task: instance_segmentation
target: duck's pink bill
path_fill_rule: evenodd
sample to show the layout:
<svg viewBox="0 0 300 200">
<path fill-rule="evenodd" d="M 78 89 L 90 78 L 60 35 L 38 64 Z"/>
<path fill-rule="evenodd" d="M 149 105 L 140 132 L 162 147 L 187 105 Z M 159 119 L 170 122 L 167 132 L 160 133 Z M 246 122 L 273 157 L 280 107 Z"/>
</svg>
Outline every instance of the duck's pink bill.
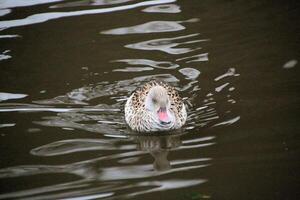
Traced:
<svg viewBox="0 0 300 200">
<path fill-rule="evenodd" d="M 169 122 L 169 120 L 170 122 L 169 117 L 166 111 L 159 111 L 158 114 L 159 120 L 163 121 L 164 122 Z"/>
</svg>

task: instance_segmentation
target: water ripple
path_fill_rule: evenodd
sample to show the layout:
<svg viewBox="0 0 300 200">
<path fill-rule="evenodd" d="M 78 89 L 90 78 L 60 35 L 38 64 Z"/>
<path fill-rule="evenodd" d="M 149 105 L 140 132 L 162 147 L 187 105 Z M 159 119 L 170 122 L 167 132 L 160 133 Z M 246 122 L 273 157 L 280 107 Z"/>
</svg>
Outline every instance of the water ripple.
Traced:
<svg viewBox="0 0 300 200">
<path fill-rule="evenodd" d="M 71 193 L 67 192 L 69 193 L 64 192 L 63 194 L 57 193 L 59 194 L 52 194 L 50 193 L 62 191 L 69 190 L 73 189 L 73 195 L 77 195 L 81 194 L 82 196 L 83 192 L 81 189 L 82 189 L 88 186 L 88 182 L 87 184 L 85 180 L 83 181 L 75 181 L 66 183 L 58 184 L 31 189 L 21 191 L 11 192 L 13 193 L 0 194 L 0 199 L 17 198 L 27 199 L 26 197 L 30 197 L 28 199 L 44 199 L 44 198 L 41 197 L 46 197 L 45 199 L 52 199 L 56 199 L 60 197 L 70 197 Z M 44 193 L 48 193 L 48 195 L 43 195 Z"/>
<path fill-rule="evenodd" d="M 75 11 L 65 12 L 52 12 L 35 14 L 22 19 L 8 20 L 4 21 L 0 21 L 0 29 L 5 29 L 15 27 L 30 25 L 45 22 L 50 20 L 62 18 L 67 17 L 71 17 L 85 15 L 98 14 L 103 13 L 107 13 L 125 10 L 137 8 L 139 7 L 152 5 L 161 4 L 174 2 L 176 0 L 152 0 L 150 1 L 146 1 L 128 5 L 118 6 L 110 8 L 105 8 L 86 10 Z"/>
<path fill-rule="evenodd" d="M 189 60 L 185 62 L 187 63 L 196 62 L 202 62 L 210 60 L 208 58 L 208 53 L 201 53 L 203 54 L 199 54 L 191 56 L 180 58 L 175 60 L 178 61 L 187 60 Z"/>
<path fill-rule="evenodd" d="M 236 116 L 238 117 L 235 117 L 231 119 L 218 123 L 213 126 L 230 125 L 234 123 L 235 123 L 240 120 L 240 116 Z"/>
<path fill-rule="evenodd" d="M 183 30 L 186 28 L 180 24 L 182 22 L 170 21 L 151 21 L 153 22 L 148 22 L 143 24 L 129 27 L 118 28 L 105 31 L 101 31 L 101 34 L 118 35 L 137 34 L 153 33 L 162 32 L 171 32 Z"/>
<path fill-rule="evenodd" d="M 3 16 L 7 15 L 7 14 L 11 13 L 11 9 L 0 9 L 0 17 Z"/>
<path fill-rule="evenodd" d="M 180 147 L 180 135 L 170 135 L 168 136 L 153 137 L 145 136 L 134 136 L 132 140 L 139 144 L 136 148 L 140 151 L 133 151 L 129 152 L 112 154 L 107 156 L 101 156 L 98 158 L 62 165 L 25 165 L 5 168 L 0 170 L 0 178 L 4 178 L 25 176 L 41 174 L 67 173 L 82 177 L 84 180 L 119 181 L 131 179 L 138 179 L 148 177 L 159 176 L 172 173 L 205 167 L 210 165 L 211 158 L 184 159 L 176 160 L 171 162 L 166 158 L 171 149 Z M 89 144 L 95 142 L 91 140 L 70 140 L 56 142 L 33 149 L 31 153 L 34 155 L 45 156 L 55 156 L 82 151 L 88 151 L 95 150 L 96 144 L 92 144 L 92 149 L 87 149 Z M 128 163 L 123 164 L 120 162 L 115 166 L 112 165 L 108 166 L 103 165 L 101 168 L 96 167 L 103 162 L 104 164 L 106 159 L 112 164 L 116 160 L 124 160 L 124 158 L 139 157 L 147 152 L 149 152 L 154 158 L 153 167 L 157 171 L 153 171 L 150 164 L 138 164 L 132 163 L 128 167 Z M 205 144 L 209 145 L 208 140 L 213 138 L 202 138 L 202 140 L 197 139 L 195 140 L 185 142 L 185 148 L 189 149 L 199 147 L 201 143 L 203 147 Z M 95 141 L 100 145 L 98 150 L 111 149 L 112 146 L 106 141 Z M 133 149 L 134 146 L 126 144 L 123 149 L 124 150 Z M 104 144 L 105 147 L 100 147 Z"/>
<path fill-rule="evenodd" d="M 6 50 L 1 53 L 0 54 L 0 62 L 2 60 L 6 60 L 12 58 L 12 56 L 7 54 L 11 51 L 10 50 Z"/>
<path fill-rule="evenodd" d="M 227 72 L 219 76 L 214 79 L 216 81 L 218 81 L 226 77 L 234 76 L 238 76 L 241 75 L 236 73 L 236 69 L 234 68 L 229 68 Z"/>
<path fill-rule="evenodd" d="M 154 69 L 150 67 L 125 67 L 127 68 L 119 69 L 115 69 L 112 71 L 117 72 L 135 72 L 150 71 Z"/>
<path fill-rule="evenodd" d="M 222 85 L 215 88 L 216 93 L 217 92 L 220 92 L 226 87 L 230 84 L 229 83 L 226 83 L 222 84 Z"/>
<path fill-rule="evenodd" d="M 7 123 L 5 124 L 0 124 L 0 128 L 11 127 L 15 126 L 17 124 L 13 123 Z"/>
<path fill-rule="evenodd" d="M 181 134 L 171 134 L 169 135 L 148 137 L 150 136 L 134 135 L 129 137 L 116 139 L 80 139 L 62 140 L 31 149 L 31 154 L 35 156 L 67 156 L 65 155 L 89 151 L 101 151 L 102 155 L 97 158 L 61 165 L 24 165 L 6 168 L 0 170 L 0 178 L 30 176 L 39 174 L 45 176 L 53 174 L 70 174 L 81 177 L 80 181 L 76 181 L 49 186 L 42 187 L 37 189 L 31 189 L 0 195 L 0 199 L 21 197 L 31 199 L 67 198 L 74 197 L 81 198 L 81 196 L 114 199 L 132 197 L 154 192 L 197 185 L 208 181 L 201 178 L 185 180 L 177 179 L 165 179 L 158 181 L 141 180 L 146 178 L 163 176 L 163 175 L 193 170 L 210 166 L 211 158 L 203 157 L 191 159 L 187 158 L 176 159 L 171 161 L 166 157 L 173 151 L 194 149 L 201 148 L 215 144 L 212 140 L 216 137 L 207 137 L 191 139 L 181 142 Z M 73 127 L 78 122 L 93 120 L 102 120 L 106 117 L 98 113 L 95 115 L 79 113 L 66 112 L 68 113 L 60 113 L 56 116 L 43 117 L 48 124 L 43 125 L 59 127 L 60 125 Z M 109 125 L 104 126 L 91 124 L 77 124 L 78 128 L 89 129 L 103 133 L 112 134 L 114 129 L 120 131 L 120 127 L 116 127 L 111 130 L 105 130 Z M 152 164 L 138 164 L 139 159 L 149 153 L 154 159 Z M 213 112 L 212 108 L 207 108 L 196 109 L 201 112 L 207 109 L 207 112 Z M 116 121 L 117 115 L 106 121 Z M 94 180 L 102 184 L 93 185 Z M 106 151 L 115 151 L 106 155 Z M 127 192 L 133 188 L 136 192 Z M 132 181 L 128 186 L 128 180 Z M 107 162 L 111 163 L 108 165 L 104 164 Z M 143 80 L 145 78 L 138 77 Z"/>
<path fill-rule="evenodd" d="M 139 192 L 135 192 L 124 195 L 123 197 L 132 197 L 153 192 L 163 191 L 166 190 L 180 188 L 189 187 L 201 184 L 207 181 L 204 179 L 186 180 L 174 179 L 176 180 L 161 181 L 157 182 L 159 181 L 146 182 L 145 186 L 150 187 L 148 186 L 153 186 L 153 183 L 155 187 L 152 189 L 147 189 L 143 191 Z M 143 185 L 143 182 L 142 183 Z"/>
<path fill-rule="evenodd" d="M 204 42 L 209 41 L 206 39 L 197 39 L 188 41 L 180 42 L 174 42 L 174 40 L 179 40 L 187 38 L 194 37 L 200 35 L 197 33 L 195 34 L 191 34 L 177 37 L 169 38 L 165 38 L 150 40 L 142 42 L 140 42 L 132 44 L 125 45 L 125 47 L 133 49 L 144 50 L 155 50 L 162 51 L 169 54 L 183 54 L 201 49 L 201 47 L 190 48 L 186 47 L 179 48 L 177 46 L 185 44 L 190 44 Z"/>
<path fill-rule="evenodd" d="M 0 35 L 0 39 L 9 38 L 13 38 L 22 37 L 19 35 Z M 5 50 L 8 51 L 9 53 L 9 50 Z"/>
<path fill-rule="evenodd" d="M 107 108 L 94 108 L 96 107 L 90 108 L 60 108 L 48 107 L 44 107 L 33 104 L 10 104 L 12 105 L 4 104 L 0 104 L 0 112 L 45 112 L 65 113 L 68 112 L 74 113 L 79 112 L 85 113 L 92 112 L 120 112 L 120 109 L 116 109 L 112 108 L 111 109 Z"/>
<path fill-rule="evenodd" d="M 165 61 L 157 61 L 146 59 L 119 59 L 121 60 L 116 60 L 113 62 L 121 62 L 126 63 L 130 65 L 144 65 L 159 69 L 175 69 L 179 67 L 179 65 L 171 62 Z"/>
<path fill-rule="evenodd" d="M 118 101 L 119 98 L 122 98 L 122 101 L 125 100 L 121 95 L 125 93 L 127 95 L 134 91 L 138 87 L 142 84 L 149 81 L 153 79 L 160 79 L 170 83 L 178 82 L 179 80 L 174 76 L 170 74 L 155 74 L 151 75 L 143 76 L 138 76 L 132 79 L 121 80 L 114 83 L 100 82 L 95 86 L 87 86 L 75 89 L 69 92 L 65 95 L 61 95 L 57 97 L 51 99 L 39 100 L 33 102 L 40 104 L 45 104 L 49 105 L 54 104 L 65 104 L 84 105 L 88 105 L 88 101 L 103 97 L 107 97 L 110 96 L 112 100 Z M 102 109 L 111 108 L 115 108 L 118 104 L 114 105 L 98 104 L 96 108 L 104 108 Z"/>
<path fill-rule="evenodd" d="M 200 71 L 196 70 L 198 69 L 190 68 L 183 68 L 178 71 L 187 77 L 185 78 L 189 80 L 193 80 L 197 79 L 200 74 Z"/>
<path fill-rule="evenodd" d="M 207 89 L 205 85 L 200 84 L 203 70 L 197 64 L 208 61 L 208 53 L 195 52 L 203 47 L 198 44 L 210 40 L 199 38 L 199 33 L 173 37 L 154 39 L 127 45 L 124 47 L 141 50 L 156 50 L 170 54 L 168 61 L 160 59 L 156 60 L 139 58 L 129 59 L 116 59 L 110 63 L 126 65 L 122 68 L 114 68 L 108 73 L 117 74 L 126 78 L 113 81 L 105 81 L 105 78 L 95 84 L 75 88 L 67 93 L 45 99 L 37 100 L 30 104 L 0 104 L 0 112 L 48 112 L 32 122 L 36 125 L 61 128 L 62 132 L 78 130 L 84 130 L 84 133 L 95 133 L 86 138 L 64 139 L 41 144 L 30 150 L 30 155 L 54 162 L 54 164 L 37 164 L 19 165 L 0 169 L 0 178 L 17 178 L 21 179 L 26 176 L 37 176 L 70 175 L 75 177 L 75 180 L 34 189 L 29 189 L 0 195 L 0 199 L 10 198 L 37 199 L 94 199 L 121 199 L 134 197 L 149 193 L 199 185 L 207 181 L 205 178 L 197 177 L 189 179 L 173 178 L 169 179 L 168 177 L 180 177 L 181 173 L 208 167 L 213 164 L 213 158 L 207 156 L 185 157 L 180 155 L 189 155 L 193 151 L 198 151 L 217 144 L 216 136 L 198 137 L 192 131 L 207 127 L 213 127 L 233 124 L 239 120 L 240 116 L 230 119 L 223 117 L 223 112 L 220 108 L 222 95 L 227 95 L 227 101 L 232 103 L 234 99 L 227 93 L 235 89 L 229 77 L 239 76 L 234 68 L 229 68 L 228 72 L 214 79 L 219 85 L 215 88 Z M 181 129 L 173 132 L 149 136 L 135 133 L 129 130 L 125 123 L 123 113 L 124 103 L 133 90 L 152 79 L 160 79 L 172 85 L 181 92 L 189 113 L 186 125 Z M 114 35 L 176 31 L 186 29 L 181 24 L 185 22 L 197 22 L 198 18 L 184 21 L 152 21 L 134 26 L 124 27 L 104 31 L 100 33 Z M 179 6 L 172 5 L 156 5 L 142 10 L 146 12 L 180 12 Z M 58 4 L 51 8 L 75 6 L 77 2 L 82 5 L 90 2 L 84 1 L 80 1 L 73 3 Z M 126 73 L 111 73 L 115 72 L 141 72 L 150 70 L 152 74 L 140 76 L 133 73 L 128 78 Z M 71 157 L 77 160 L 57 164 L 56 158 L 66 158 Z M 81 12 L 83 14 L 102 13 L 105 8 Z M 75 16 L 78 11 L 63 15 L 59 14 L 56 16 Z M 181 140 L 186 133 L 190 134 L 188 140 Z M 125 6 L 120 6 L 115 10 L 130 9 Z M 90 158 L 84 157 L 89 151 L 94 157 Z M 149 5 L 155 2 L 167 2 L 165 1 L 147 1 Z M 226 78 L 227 83 L 220 83 L 222 78 Z M 145 2 L 132 5 L 144 6 Z M 172 55 L 180 55 L 180 58 L 173 58 Z M 183 55 L 192 51 L 193 55 Z M 185 66 L 191 62 L 195 66 Z M 175 157 L 169 156 L 173 153 L 177 153 Z M 162 70 L 165 74 L 156 74 Z M 93 3 L 104 3 L 104 0 Z M 45 20 L 53 19 L 47 16 Z M 123 3 L 121 0 L 114 3 Z M 106 11 L 111 12 L 112 7 Z M 145 54 L 146 58 L 151 56 Z M 188 153 L 183 154 L 177 151 Z M 113 0 L 108 3 L 113 4 Z M 206 90 L 205 94 L 202 90 Z"/>
<path fill-rule="evenodd" d="M 297 64 L 299 62 L 295 59 L 291 59 L 293 60 L 290 60 L 283 65 L 283 68 L 286 69 L 294 68 Z"/>
<path fill-rule="evenodd" d="M 142 10 L 145 12 L 154 13 L 180 13 L 181 11 L 180 7 L 178 5 L 174 4 L 163 4 L 165 5 L 161 5 L 151 6 Z"/>
<path fill-rule="evenodd" d="M 94 1 L 88 0 L 79 0 L 81 1 L 70 2 L 62 3 L 51 6 L 49 7 L 52 8 L 61 8 L 85 6 L 104 6 L 118 4 L 129 2 L 134 1 L 132 0 L 92 0 Z"/>
<path fill-rule="evenodd" d="M 16 0 L 12 1 L 6 0 L 4 0 L 0 2 L 0 6 L 2 9 L 5 8 L 9 8 L 24 7 L 37 5 L 51 3 L 63 1 L 64 0 Z"/>
<path fill-rule="evenodd" d="M 9 100 L 12 99 L 19 99 L 24 98 L 28 96 L 27 94 L 20 94 L 10 93 L 0 92 L 0 102 L 3 101 Z M 0 58 L 1 60 L 1 56 Z"/>
<path fill-rule="evenodd" d="M 30 153 L 33 155 L 40 156 L 54 156 L 68 154 L 77 152 L 103 150 L 130 150 L 134 149 L 134 145 L 117 145 L 118 140 L 111 140 L 91 139 L 74 139 L 70 140 L 64 140 L 55 142 L 32 149 Z"/>
</svg>

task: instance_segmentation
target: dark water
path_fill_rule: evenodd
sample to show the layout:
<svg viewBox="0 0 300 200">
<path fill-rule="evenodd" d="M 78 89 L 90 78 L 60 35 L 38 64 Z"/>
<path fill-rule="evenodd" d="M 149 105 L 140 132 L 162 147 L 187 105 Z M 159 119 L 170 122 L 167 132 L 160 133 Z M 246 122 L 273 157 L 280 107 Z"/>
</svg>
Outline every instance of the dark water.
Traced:
<svg viewBox="0 0 300 200">
<path fill-rule="evenodd" d="M 0 199 L 169 199 L 184 200 L 207 199 L 300 199 L 299 166 L 299 118 L 299 86 L 300 32 L 299 19 L 300 7 L 298 1 L 185 1 L 163 0 L 144 1 L 122 0 L 90 0 L 68 1 L 59 0 L 11 1 L 0 1 L 0 107 Z M 176 87 L 184 98 L 189 108 L 189 118 L 184 128 L 170 133 L 144 135 L 132 133 L 124 124 L 123 109 L 125 100 L 136 87 L 154 78 L 159 78 Z"/>
</svg>

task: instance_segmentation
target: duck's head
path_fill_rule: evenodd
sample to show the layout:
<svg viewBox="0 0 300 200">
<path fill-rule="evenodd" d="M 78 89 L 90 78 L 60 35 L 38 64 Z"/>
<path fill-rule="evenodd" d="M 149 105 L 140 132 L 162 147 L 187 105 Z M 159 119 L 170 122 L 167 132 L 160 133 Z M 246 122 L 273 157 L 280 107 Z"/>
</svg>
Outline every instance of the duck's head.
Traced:
<svg viewBox="0 0 300 200">
<path fill-rule="evenodd" d="M 155 86 L 150 89 L 145 101 L 145 106 L 146 108 L 154 117 L 158 121 L 163 125 L 166 125 L 171 123 L 174 119 L 173 113 L 171 112 L 170 107 L 171 106 L 169 98 L 167 91 L 164 87 L 160 86 Z"/>
</svg>

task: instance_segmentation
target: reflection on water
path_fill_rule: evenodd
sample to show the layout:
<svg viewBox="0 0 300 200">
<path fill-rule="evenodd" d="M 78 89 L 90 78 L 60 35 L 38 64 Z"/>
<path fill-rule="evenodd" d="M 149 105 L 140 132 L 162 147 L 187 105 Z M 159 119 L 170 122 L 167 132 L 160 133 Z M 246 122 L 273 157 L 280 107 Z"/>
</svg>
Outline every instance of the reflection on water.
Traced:
<svg viewBox="0 0 300 200">
<path fill-rule="evenodd" d="M 176 46 L 187 44 L 190 44 L 204 42 L 209 41 L 206 39 L 197 39 L 181 42 L 172 42 L 175 40 L 179 40 L 187 38 L 194 37 L 198 36 L 200 34 L 190 34 L 188 35 L 170 38 L 164 38 L 151 40 L 132 44 L 126 45 L 125 47 L 134 49 L 143 50 L 155 50 L 162 51 L 169 54 L 183 54 L 201 49 L 201 47 L 200 47 L 189 48 L 185 47 L 180 48 Z"/>
<path fill-rule="evenodd" d="M 91 132 L 100 132 L 106 135 L 111 135 L 112 134 L 118 137 L 118 135 L 126 133 L 130 134 L 130 130 L 126 126 L 122 112 L 126 99 L 134 89 L 138 87 L 141 83 L 149 81 L 155 77 L 157 79 L 163 80 L 176 87 L 180 90 L 193 94 L 192 96 L 184 98 L 190 107 L 189 113 L 190 113 L 187 123 L 186 129 L 192 129 L 199 126 L 202 127 L 210 123 L 219 118 L 216 110 L 209 106 L 213 103 L 216 103 L 210 95 L 208 99 L 204 99 L 204 103 L 201 105 L 198 104 L 194 105 L 194 100 L 197 96 L 198 81 L 194 81 L 198 76 L 201 73 L 195 69 L 182 68 L 180 72 L 184 74 L 191 82 L 186 85 L 179 88 L 177 84 L 179 80 L 175 77 L 169 74 L 164 74 L 145 76 L 136 77 L 133 79 L 124 80 L 113 83 L 100 83 L 96 86 L 87 87 L 76 89 L 66 94 L 51 99 L 35 101 L 35 103 L 42 105 L 61 105 L 65 104 L 70 105 L 87 105 L 82 108 L 47 108 L 40 106 L 33 108 L 21 106 L 16 106 L 10 109 L 8 106 L 2 107 L 2 111 L 8 112 L 9 111 L 43 111 L 58 112 L 57 116 L 44 116 L 42 121 L 35 121 L 34 123 L 45 126 L 79 129 Z M 112 103 L 108 104 L 101 103 L 94 106 L 89 106 L 89 101 L 97 100 L 102 103 L 102 99 L 108 97 L 111 99 Z"/>
<path fill-rule="evenodd" d="M 201 54 L 196 55 L 180 58 L 176 59 L 176 61 L 177 61 L 188 60 L 184 62 L 187 62 L 185 63 L 200 62 L 204 62 L 209 60 L 208 57 L 208 53 L 203 53 Z"/>
<path fill-rule="evenodd" d="M 11 8 L 22 7 L 38 5 L 43 4 L 58 2 L 62 1 L 64 0 L 16 0 L 12 1 L 8 0 L 4 0 L 0 2 L 0 8 L 2 9 L 7 8 Z"/>
<path fill-rule="evenodd" d="M 128 0 L 81 0 L 75 1 L 51 0 L 24 1 L 0 1 L 0 39 L 2 45 L 0 51 L 0 115 L 1 119 L 0 128 L 0 158 L 0 199 L 151 199 L 158 199 L 163 195 L 165 199 L 236 199 L 266 197 L 272 198 L 275 192 L 270 191 L 271 186 L 277 191 L 284 191 L 291 181 L 286 172 L 297 158 L 295 131 L 298 121 L 294 109 L 298 102 L 298 55 L 293 52 L 297 43 L 293 41 L 297 31 L 292 27 L 281 28 L 280 22 L 285 26 L 292 23 L 297 9 L 292 6 L 278 6 L 260 1 L 252 3 L 242 3 L 238 1 L 210 2 L 159 0 L 138 1 Z M 167 133 L 139 134 L 130 130 L 125 123 L 123 110 L 126 100 L 136 88 L 153 79 L 161 80 L 175 87 L 180 93 L 188 109 L 188 118 L 185 126 L 178 130 Z M 271 177 L 277 177 L 270 186 Z M 281 194 L 275 197 L 289 197 Z M 235 193 L 241 198 L 234 198 Z"/>
<path fill-rule="evenodd" d="M 6 50 L 0 54 L 0 62 L 2 60 L 6 60 L 11 58 L 13 57 L 7 54 L 11 51 L 10 50 Z"/>
<path fill-rule="evenodd" d="M 127 79 L 109 83 L 107 82 L 100 82 L 95 86 L 87 86 L 72 90 L 65 95 L 58 96 L 51 99 L 35 101 L 35 103 L 42 104 L 78 104 L 87 105 L 89 101 L 105 97 L 110 97 L 118 102 L 127 100 L 123 95 L 127 96 L 143 83 L 146 83 L 154 78 L 163 80 L 171 84 L 174 84 L 179 81 L 176 77 L 170 74 L 154 74 L 152 75 L 142 76 L 138 76 L 132 79 Z M 105 104 L 98 104 L 97 107 L 99 108 L 109 106 Z"/>
<path fill-rule="evenodd" d="M 0 195 L 1 199 L 21 197 L 52 198 L 63 198 L 73 196 L 81 196 L 86 194 L 87 198 L 92 197 L 94 193 L 96 198 L 127 198 L 165 190 L 194 186 L 206 182 L 206 178 L 196 177 L 192 179 L 172 178 L 153 182 L 147 178 L 160 177 L 167 174 L 172 174 L 209 167 L 213 158 L 207 157 L 179 158 L 170 160 L 169 156 L 179 151 L 191 151 L 195 149 L 204 148 L 215 144 L 214 136 L 181 141 L 182 134 L 187 134 L 189 130 L 207 126 L 221 126 L 222 122 L 216 123 L 219 117 L 216 109 L 207 103 L 200 104 L 194 101 L 200 88 L 197 80 L 200 72 L 193 68 L 182 68 L 178 71 L 183 74 L 189 82 L 185 85 L 181 85 L 178 78 L 170 74 L 156 74 L 145 76 L 137 76 L 132 79 L 120 80 L 113 82 L 100 82 L 93 86 L 87 86 L 72 90 L 66 94 L 49 99 L 37 100 L 32 104 L 1 104 L 0 112 L 40 112 L 55 113 L 50 115 L 44 113 L 41 118 L 32 122 L 43 127 L 58 127 L 68 131 L 84 130 L 86 132 L 100 133 L 106 137 L 101 139 L 90 138 L 61 140 L 56 141 L 33 148 L 30 152 L 32 156 L 49 158 L 54 157 L 67 157 L 78 154 L 93 152 L 99 156 L 88 160 L 82 159 L 70 163 L 46 165 L 41 164 L 35 165 L 21 165 L 0 169 L 0 179 L 29 177 L 39 175 L 44 176 L 62 174 L 70 174 L 80 178 L 78 180 L 65 183 L 58 183 L 50 187 L 45 187 L 37 189 L 31 189 Z M 144 82 L 147 82 L 155 77 L 165 81 L 190 95 L 184 98 L 189 108 L 189 116 L 186 127 L 172 134 L 163 136 L 136 135 L 129 130 L 124 122 L 122 111 L 126 99 L 134 89 Z M 120 59 L 112 63 L 124 62 L 131 66 L 138 65 L 144 65 L 159 69 L 177 70 L 179 65 L 164 61 L 153 61 L 145 59 Z M 62 105 L 82 106 L 80 108 L 56 107 Z M 28 132 L 33 133 L 40 132 L 41 130 L 31 128 Z M 100 103 L 94 106 L 89 104 L 96 99 Z M 142 161 L 147 157 L 151 157 L 153 161 Z M 223 122 L 224 126 L 235 122 Z M 106 104 L 103 99 L 111 99 Z M 4 123 L 3 128 L 11 126 Z M 103 183 L 95 185 L 95 181 Z M 210 99 L 213 92 L 211 91 Z"/>
<path fill-rule="evenodd" d="M 209 127 L 233 124 L 237 119 L 228 120 L 224 117 L 220 123 L 218 111 L 209 103 L 217 101 L 212 98 L 214 91 L 211 91 L 204 103 L 195 102 L 200 86 L 197 80 L 200 72 L 193 68 L 182 68 L 178 71 L 183 74 L 189 82 L 185 85 L 181 84 L 179 79 L 170 74 L 156 74 L 145 76 L 137 76 L 132 79 L 121 80 L 113 82 L 100 82 L 96 85 L 82 87 L 71 91 L 64 95 L 60 95 L 51 99 L 37 100 L 32 104 L 1 104 L 0 112 L 17 112 L 24 113 L 45 112 L 41 118 L 33 121 L 34 124 L 44 127 L 59 127 L 66 131 L 77 131 L 82 130 L 103 135 L 103 139 L 90 138 L 61 140 L 56 141 L 33 148 L 30 152 L 32 156 L 48 158 L 55 157 L 65 157 L 67 164 L 55 164 L 19 165 L 0 169 L 0 179 L 17 178 L 36 176 L 49 176 L 61 174 L 68 174 L 76 176 L 76 180 L 35 189 L 29 189 L 0 195 L 0 199 L 23 197 L 48 198 L 61 198 L 81 196 L 100 198 L 112 197 L 118 199 L 139 196 L 154 192 L 186 187 L 191 187 L 204 183 L 208 180 L 200 177 L 188 178 L 160 178 L 160 181 L 151 181 L 152 177 L 162 177 L 168 174 L 172 176 L 179 173 L 209 167 L 213 158 L 207 157 L 182 157 L 170 160 L 169 156 L 177 152 L 192 151 L 214 145 L 215 136 L 205 137 L 198 137 L 188 140 L 181 141 L 182 134 L 187 134 L 191 129 L 196 130 L 202 127 Z M 189 110 L 189 115 L 186 126 L 178 133 L 162 136 L 137 135 L 129 130 L 125 124 L 122 112 L 125 101 L 132 91 L 142 83 L 150 80 L 154 77 L 165 81 L 190 95 L 184 97 Z M 124 62 L 132 66 L 145 64 L 156 69 L 165 69 L 163 66 L 169 65 L 166 69 L 176 70 L 179 66 L 164 61 L 158 62 L 143 59 L 139 60 L 124 59 L 113 63 Z M 73 155 L 79 155 L 89 152 L 100 156 L 89 159 L 82 158 L 70 163 L 67 158 Z M 56 107 L 62 105 L 81 106 L 80 108 Z M 99 104 L 95 105 L 89 105 L 96 99 Z M 146 161 L 148 156 L 154 160 Z M 110 99 L 106 104 L 103 99 Z M 32 129 L 30 133 L 38 132 Z M 4 124 L 3 127 L 11 127 Z"/>
<path fill-rule="evenodd" d="M 147 7 L 148 8 L 143 9 L 144 12 L 155 13 L 180 13 L 181 11 L 179 6 L 175 4 L 165 4 L 163 5 L 159 5 Z"/>
<path fill-rule="evenodd" d="M 4 16 L 10 13 L 12 11 L 9 9 L 0 9 L 0 17 L 3 16 Z"/>
<path fill-rule="evenodd" d="M 102 152 L 103 155 L 97 158 L 72 163 L 63 165 L 27 165 L 5 168 L 0 170 L 0 178 L 7 178 L 28 176 L 42 174 L 46 176 L 52 174 L 66 173 L 75 175 L 81 177 L 81 181 L 75 181 L 56 185 L 52 187 L 44 187 L 40 190 L 32 189 L 19 192 L 0 195 L 0 199 L 22 197 L 29 197 L 34 194 L 38 198 L 46 197 L 49 198 L 58 198 L 67 197 L 74 195 L 78 195 L 76 188 L 81 188 L 80 190 L 84 193 L 90 194 L 97 189 L 97 194 L 109 194 L 104 197 L 113 195 L 117 198 L 142 195 L 151 192 L 192 186 L 203 183 L 207 180 L 198 178 L 191 180 L 185 180 L 180 178 L 160 181 L 148 181 L 144 178 L 159 176 L 195 169 L 206 167 L 210 165 L 211 158 L 207 158 L 168 160 L 167 156 L 169 152 L 177 149 L 182 145 L 180 136 L 175 134 L 163 136 L 132 136 L 122 139 L 84 139 L 64 140 L 55 142 L 38 147 L 31 150 L 32 155 L 43 157 L 49 157 L 73 154 L 88 151 Z M 206 137 L 193 140 L 188 140 L 183 143 L 182 149 L 187 150 L 213 145 L 212 141 L 215 137 Z M 149 153 L 154 159 L 153 165 L 147 164 L 137 164 L 139 160 Z M 93 185 L 94 181 L 108 182 L 104 185 Z M 126 186 L 128 179 L 132 179 L 132 184 Z M 134 189 L 134 193 L 125 193 L 129 189 Z M 44 195 L 42 194 L 54 192 L 58 194 Z M 104 152 L 115 151 L 107 156 Z M 74 192 L 63 192 L 72 189 Z M 139 181 L 140 177 L 146 181 Z"/>
<path fill-rule="evenodd" d="M 14 27 L 30 25 L 45 22 L 50 20 L 62 18 L 67 17 L 72 17 L 84 15 L 89 15 L 96 14 L 107 13 L 125 10 L 132 9 L 144 6 L 174 2 L 176 0 L 151 0 L 153 1 L 148 1 L 140 2 L 135 4 L 131 4 L 122 6 L 108 8 L 104 8 L 88 10 L 73 11 L 67 12 L 54 12 L 35 14 L 22 19 L 18 19 L 5 21 L 0 21 L 0 29 L 5 29 Z"/>
<path fill-rule="evenodd" d="M 16 38 L 21 36 L 18 35 L 0 35 L 0 39 L 9 38 Z M 6 52 L 7 53 L 10 51 L 8 50 L 7 49 L 4 53 Z"/>
<path fill-rule="evenodd" d="M 234 76 L 238 76 L 241 74 L 237 74 L 235 68 L 229 68 L 227 72 L 219 76 L 214 79 L 216 81 L 218 81 L 226 77 Z"/>
<path fill-rule="evenodd" d="M 129 2 L 134 0 L 80 0 L 82 1 L 69 2 L 58 4 L 49 7 L 52 8 L 64 8 L 69 7 L 86 6 L 96 6 L 111 5 L 124 3 Z"/>
<path fill-rule="evenodd" d="M 287 62 L 283 65 L 283 68 L 288 69 L 295 67 L 297 65 L 298 61 L 293 59 L 294 60 L 291 60 Z"/>
<path fill-rule="evenodd" d="M 179 65 L 171 62 L 165 61 L 157 61 L 146 59 L 120 59 L 122 60 L 117 60 L 113 62 L 118 62 L 125 63 L 131 66 L 133 65 L 137 65 L 146 66 L 148 67 L 133 67 L 129 68 L 130 70 L 131 68 L 133 72 L 134 68 L 136 72 L 137 69 L 144 69 L 153 70 L 153 68 L 162 69 L 174 69 L 179 67 Z M 128 68 L 124 69 L 116 69 L 112 71 L 127 71 L 128 69 Z M 139 70 L 141 71 L 143 70 Z"/>
<path fill-rule="evenodd" d="M 200 71 L 196 70 L 198 69 L 190 68 L 183 68 L 178 71 L 187 77 L 186 78 L 186 79 L 190 79 L 192 80 L 197 79 L 200 74 Z"/>
<path fill-rule="evenodd" d="M 177 22 L 167 21 L 152 21 L 154 22 L 150 22 L 143 24 L 139 25 L 130 27 L 120 28 L 104 31 L 100 32 L 103 34 L 120 35 L 130 34 L 145 33 L 165 32 L 179 31 L 185 29 L 185 27 L 181 25 Z"/>
<path fill-rule="evenodd" d="M 24 98 L 29 95 L 23 94 L 16 94 L 8 93 L 0 92 L 0 102 L 3 101 L 9 100 L 12 99 L 19 99 Z"/>
<path fill-rule="evenodd" d="M 149 22 L 139 25 L 128 27 L 118 28 L 100 32 L 103 34 L 117 35 L 136 34 L 140 34 L 162 32 L 167 32 L 180 31 L 185 29 L 185 27 L 180 23 L 189 22 L 196 22 L 199 20 L 197 19 L 190 19 L 192 20 L 181 21 L 175 22 L 177 21 L 155 21 Z"/>
<path fill-rule="evenodd" d="M 11 127 L 15 126 L 17 124 L 13 123 L 9 123 L 7 124 L 0 124 L 0 128 Z"/>
<path fill-rule="evenodd" d="M 178 135 L 172 136 L 174 135 L 170 135 L 168 136 L 136 136 L 135 138 L 138 143 L 138 149 L 144 151 L 148 152 L 153 156 L 154 160 L 153 167 L 158 171 L 162 171 L 167 170 L 171 168 L 170 162 L 167 158 L 168 152 L 169 154 L 170 149 L 179 147 L 181 144 L 180 136 Z"/>
</svg>

